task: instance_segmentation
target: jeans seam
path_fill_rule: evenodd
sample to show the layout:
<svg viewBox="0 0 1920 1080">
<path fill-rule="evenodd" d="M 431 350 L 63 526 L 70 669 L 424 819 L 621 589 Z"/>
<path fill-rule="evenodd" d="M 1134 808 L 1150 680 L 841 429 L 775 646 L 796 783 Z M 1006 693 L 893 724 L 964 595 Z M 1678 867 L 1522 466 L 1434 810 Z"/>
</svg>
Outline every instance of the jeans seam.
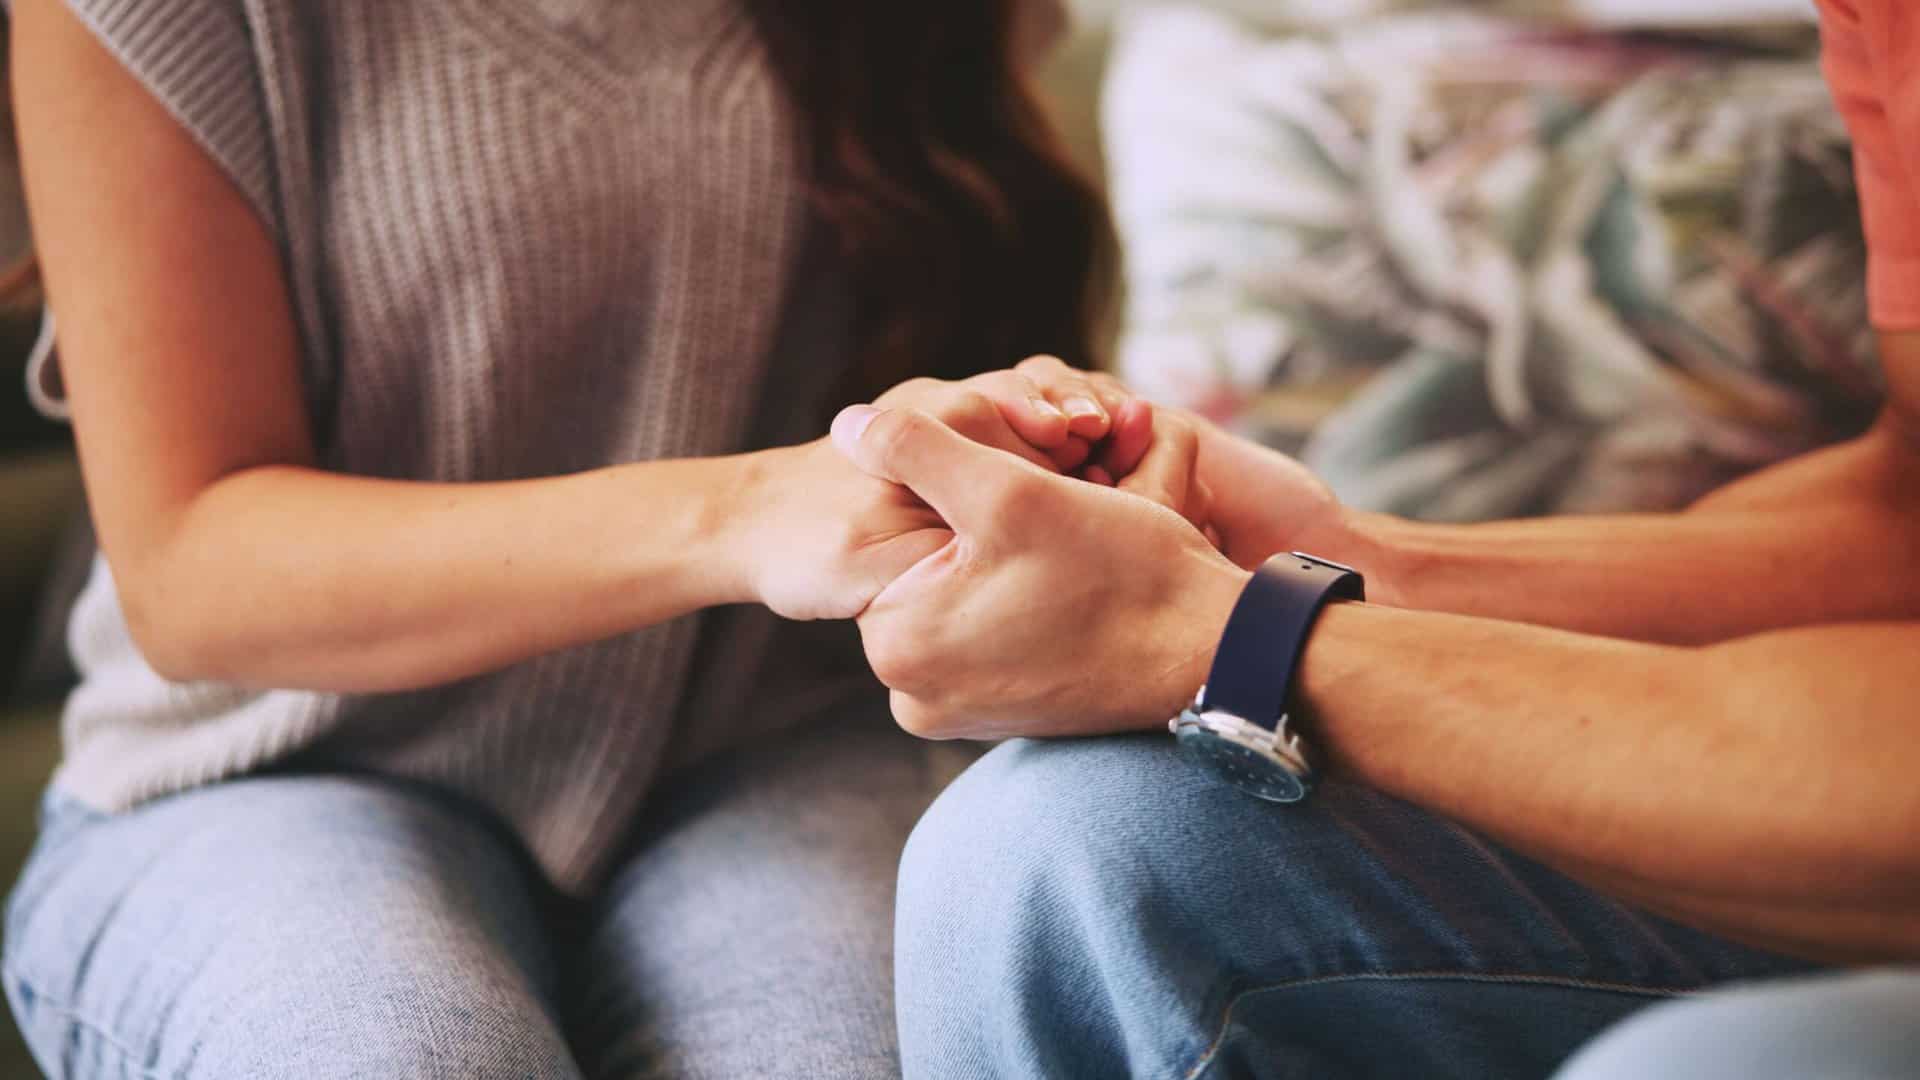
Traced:
<svg viewBox="0 0 1920 1080">
<path fill-rule="evenodd" d="M 1201 1056 L 1183 1075 L 1184 1080 L 1196 1080 L 1211 1064 L 1225 1043 L 1236 1009 L 1246 999 L 1263 994 L 1301 987 L 1346 982 L 1386 982 L 1423 980 L 1527 984 L 1628 994 L 1650 997 L 1673 997 L 1686 991 L 1566 976 L 1514 973 L 1510 974 L 1449 970 L 1426 970 L 1420 971 L 1364 973 L 1312 976 L 1249 988 L 1235 993 L 1228 1001 L 1221 1015 L 1218 1030 Z"/>
<path fill-rule="evenodd" d="M 36 1007 L 44 1007 L 64 1020 L 94 1036 L 124 1059 L 123 1065 L 133 1068 L 143 1080 L 178 1080 L 177 1075 L 169 1077 L 143 1064 L 141 1056 L 136 1054 L 104 1025 L 82 1014 L 68 1002 L 40 992 L 34 983 L 16 968 L 10 966 L 0 970 L 0 976 L 22 988 L 32 996 Z"/>
</svg>

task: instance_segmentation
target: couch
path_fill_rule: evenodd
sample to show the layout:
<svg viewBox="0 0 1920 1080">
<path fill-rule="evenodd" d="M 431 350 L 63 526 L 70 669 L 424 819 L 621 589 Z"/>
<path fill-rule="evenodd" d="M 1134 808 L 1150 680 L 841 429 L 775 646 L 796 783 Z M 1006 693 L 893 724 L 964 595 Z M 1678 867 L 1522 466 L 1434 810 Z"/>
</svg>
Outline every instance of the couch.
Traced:
<svg viewBox="0 0 1920 1080">
<path fill-rule="evenodd" d="M 22 357 L 32 336 L 31 318 L 0 319 L 0 382 L 10 392 L 0 393 L 0 882 L 11 884 L 32 843 L 35 805 L 58 756 L 58 699 L 65 686 L 48 656 L 58 657 L 57 642 L 48 641 L 37 616 L 61 539 L 77 526 L 82 504 L 78 469 L 65 431 L 31 417 L 19 388 Z M 0 1024 L 0 1079 L 35 1074 L 10 1022 Z"/>
</svg>

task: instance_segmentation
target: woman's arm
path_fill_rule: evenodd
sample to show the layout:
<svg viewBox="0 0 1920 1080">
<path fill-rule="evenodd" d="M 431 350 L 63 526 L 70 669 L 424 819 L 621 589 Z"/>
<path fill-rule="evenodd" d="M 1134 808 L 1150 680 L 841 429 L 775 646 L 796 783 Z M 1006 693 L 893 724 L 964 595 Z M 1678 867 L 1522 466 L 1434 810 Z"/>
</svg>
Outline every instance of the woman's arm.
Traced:
<svg viewBox="0 0 1920 1080">
<path fill-rule="evenodd" d="M 60 313 L 62 363 L 98 530 L 134 633 L 151 663 L 167 677 L 353 690 L 398 689 L 443 681 L 747 595 L 713 538 L 724 520 L 721 497 L 742 481 L 740 461 L 675 462 L 516 485 L 426 486 L 333 476 L 317 471 L 299 379 L 294 322 L 275 246 L 263 224 L 217 166 L 57 0 L 21 0 L 13 7 L 16 98 L 30 204 L 50 294 Z"/>
<path fill-rule="evenodd" d="M 51 298 L 60 315 L 61 358 L 94 516 L 132 630 L 146 658 L 167 678 L 348 691 L 384 691 L 435 685 L 726 602 L 762 601 L 793 617 L 852 616 L 879 587 L 938 543 L 937 521 L 908 496 L 859 474 L 821 443 L 734 457 L 627 465 L 562 478 L 491 484 L 434 485 L 342 476 L 319 471 L 301 388 L 294 317 L 275 245 L 266 227 L 220 168 L 58 0 L 16 0 L 13 31 L 16 98 L 30 204 Z M 986 441 L 1046 461 L 1035 445 L 1078 454 L 1106 431 L 1107 417 L 1066 416 L 1047 401 L 1070 402 L 1075 390 L 1001 372 L 969 390 L 917 384 L 907 395 Z"/>
</svg>

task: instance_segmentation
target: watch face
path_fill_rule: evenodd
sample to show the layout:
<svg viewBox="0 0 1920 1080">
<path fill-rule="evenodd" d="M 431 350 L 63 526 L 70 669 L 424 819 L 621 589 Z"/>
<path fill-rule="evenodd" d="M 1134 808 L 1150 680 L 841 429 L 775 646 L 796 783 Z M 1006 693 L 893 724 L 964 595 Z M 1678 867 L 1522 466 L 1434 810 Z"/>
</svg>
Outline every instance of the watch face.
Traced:
<svg viewBox="0 0 1920 1080">
<path fill-rule="evenodd" d="M 1215 772 L 1247 793 L 1271 802 L 1290 803 L 1302 800 L 1308 792 L 1307 779 L 1268 755 L 1194 724 L 1181 724 L 1176 730 L 1179 750 L 1189 761 Z"/>
</svg>

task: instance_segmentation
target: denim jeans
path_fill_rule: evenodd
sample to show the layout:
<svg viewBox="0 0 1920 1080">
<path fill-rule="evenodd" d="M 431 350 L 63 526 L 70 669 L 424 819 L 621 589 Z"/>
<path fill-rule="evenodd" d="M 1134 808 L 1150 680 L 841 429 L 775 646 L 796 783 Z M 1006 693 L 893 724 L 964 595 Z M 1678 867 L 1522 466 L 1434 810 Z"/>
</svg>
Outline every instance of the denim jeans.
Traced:
<svg viewBox="0 0 1920 1080">
<path fill-rule="evenodd" d="M 513 840 L 477 811 L 420 788 L 369 777 L 289 775 L 233 781 L 162 799 L 125 814 L 106 817 L 52 795 L 39 845 L 9 905 L 4 962 L 6 994 L 40 1064 L 54 1078 L 582 1077 L 881 1077 L 898 1075 L 891 1001 L 891 919 L 898 852 L 920 811 L 973 755 L 900 735 L 877 708 L 848 723 L 798 730 L 699 767 L 659 792 L 631 855 L 601 896 L 579 903 L 550 896 Z"/>
<path fill-rule="evenodd" d="M 1920 1075 L 1920 971 L 1884 972 L 1785 980 L 1720 991 L 1692 1000 L 1665 1004 L 1639 1014 L 1583 1049 L 1554 1080 L 1907 1080 Z"/>
<path fill-rule="evenodd" d="M 1399 1078 L 1486 1080 L 1545 1077 L 1595 1034 L 1648 1003 L 1721 982 L 1806 971 L 1804 963 L 1730 943 L 1618 903 L 1454 824 L 1372 791 L 1332 781 L 1297 807 L 1259 803 L 1177 758 L 1165 735 L 1098 740 L 1007 743 L 987 755 L 941 796 L 912 835 L 903 859 L 897 925 L 897 998 L 904 1072 L 914 1078 L 1126 1077 Z"/>
</svg>

